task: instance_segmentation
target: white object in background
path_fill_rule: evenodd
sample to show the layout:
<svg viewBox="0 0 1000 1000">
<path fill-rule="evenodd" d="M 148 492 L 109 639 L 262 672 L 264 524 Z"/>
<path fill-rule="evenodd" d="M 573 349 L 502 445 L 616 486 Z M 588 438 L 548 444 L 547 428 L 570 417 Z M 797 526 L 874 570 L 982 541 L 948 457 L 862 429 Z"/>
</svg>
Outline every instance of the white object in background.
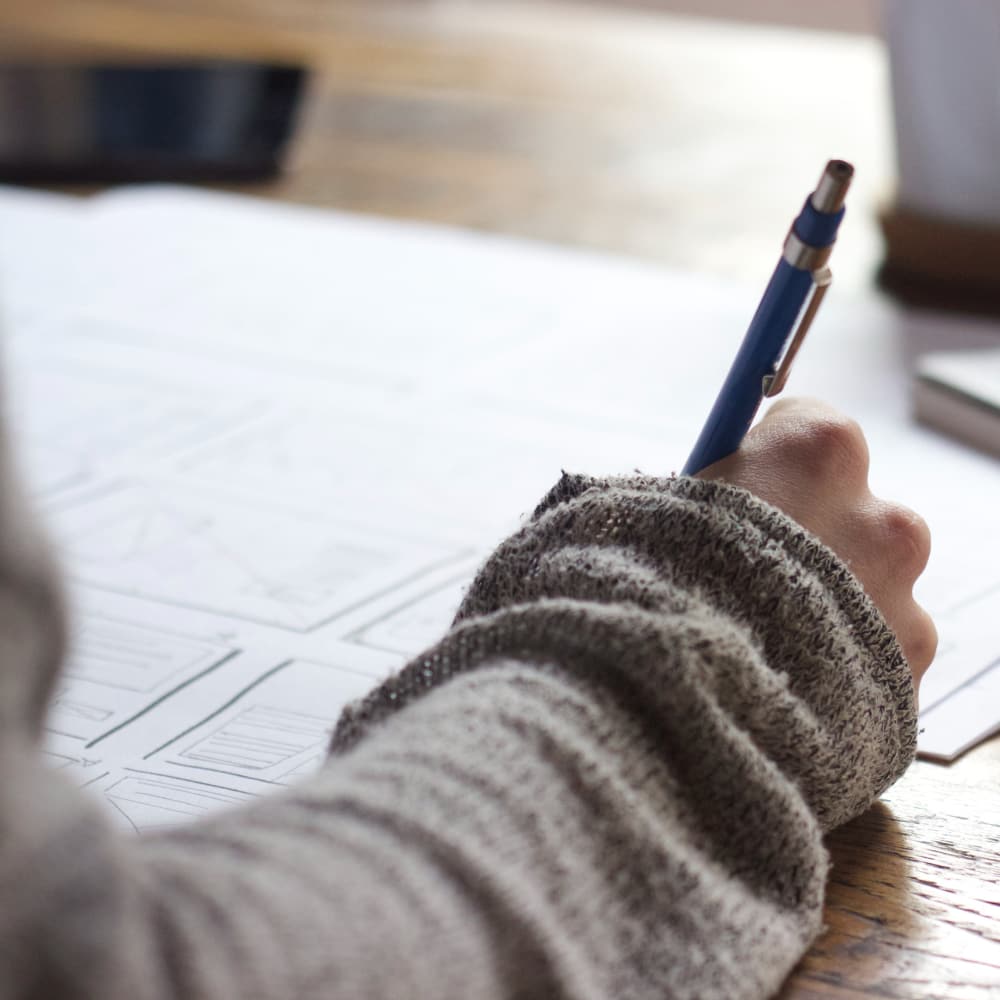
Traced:
<svg viewBox="0 0 1000 1000">
<path fill-rule="evenodd" d="M 1000 51 L 1000 3 L 995 0 L 886 0 L 885 27 L 890 59 L 896 138 L 898 185 L 897 201 L 901 207 L 926 215 L 988 225 L 1000 222 Z"/>
<path fill-rule="evenodd" d="M 935 427 L 1000 458 L 1000 347 L 969 351 L 937 351 L 924 355 L 917 364 L 913 390 L 914 415 L 923 423 Z"/>
</svg>

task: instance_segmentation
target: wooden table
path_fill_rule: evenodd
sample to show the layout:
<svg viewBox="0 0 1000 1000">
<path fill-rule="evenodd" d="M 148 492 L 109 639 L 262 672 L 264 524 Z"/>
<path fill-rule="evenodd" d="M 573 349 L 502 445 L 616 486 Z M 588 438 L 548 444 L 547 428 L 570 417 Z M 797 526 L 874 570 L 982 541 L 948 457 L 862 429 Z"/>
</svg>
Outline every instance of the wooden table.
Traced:
<svg viewBox="0 0 1000 1000">
<path fill-rule="evenodd" d="M 875 39 L 730 26 L 592 6 L 498 3 L 489 0 L 338 3 L 331 0 L 149 0 L 143 5 L 116 0 L 7 0 L 0 16 L 0 48 L 15 52 L 154 52 L 303 59 L 317 72 L 285 178 L 248 189 L 265 196 L 399 217 L 430 220 L 619 252 L 762 284 L 775 259 L 788 220 L 829 155 L 852 159 L 860 169 L 835 263 L 841 289 L 867 291 L 881 254 L 875 211 L 891 189 L 891 138 L 883 52 Z M 828 929 L 790 979 L 780 997 L 1000 998 L 1000 745 L 997 738 L 948 767 L 918 762 L 873 810 L 829 837 L 834 866 L 826 914 Z"/>
</svg>

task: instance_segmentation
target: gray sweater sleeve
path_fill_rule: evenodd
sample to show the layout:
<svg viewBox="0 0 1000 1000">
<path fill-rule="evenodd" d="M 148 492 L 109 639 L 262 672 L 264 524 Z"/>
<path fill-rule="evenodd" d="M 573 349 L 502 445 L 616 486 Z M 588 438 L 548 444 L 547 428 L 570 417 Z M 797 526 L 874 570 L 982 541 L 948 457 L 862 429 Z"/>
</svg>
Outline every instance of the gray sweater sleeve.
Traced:
<svg viewBox="0 0 1000 1000">
<path fill-rule="evenodd" d="M 139 840 L 118 839 L 57 775 L 42 772 L 27 738 L 4 741 L 0 780 L 0 997 L 205 998 L 513 998 L 766 997 L 774 992 L 819 930 L 827 862 L 821 833 L 860 812 L 907 767 L 915 747 L 915 705 L 909 670 L 892 635 L 853 577 L 828 549 L 778 512 L 730 486 L 687 479 L 597 481 L 565 476 L 522 530 L 502 545 L 481 570 L 447 636 L 343 716 L 333 737 L 331 761 L 308 782 L 240 810 Z"/>
</svg>

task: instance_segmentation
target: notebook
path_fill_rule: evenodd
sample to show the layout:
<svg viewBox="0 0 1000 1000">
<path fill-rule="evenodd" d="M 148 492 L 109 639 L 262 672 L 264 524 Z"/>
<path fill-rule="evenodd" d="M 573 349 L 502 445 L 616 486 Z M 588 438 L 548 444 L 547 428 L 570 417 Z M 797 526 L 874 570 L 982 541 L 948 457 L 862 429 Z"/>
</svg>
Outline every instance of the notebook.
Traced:
<svg viewBox="0 0 1000 1000">
<path fill-rule="evenodd" d="M 931 352 L 920 358 L 916 369 L 913 388 L 913 409 L 917 419 L 995 457 L 1000 457 L 1000 346 L 990 349 Z"/>
<path fill-rule="evenodd" d="M 136 188 L 78 201 L 0 189 L 0 254 L 9 406 L 19 459 L 70 582 L 74 627 L 68 662 L 48 719 L 46 748 L 51 761 L 97 797 L 126 829 L 147 830 L 214 810 L 289 782 L 318 765 L 339 709 L 442 635 L 478 563 L 566 469 L 594 473 L 671 473 L 683 464 L 761 291 L 630 261 L 459 231 L 345 215 L 178 188 Z M 878 300 L 849 301 L 830 295 L 791 376 L 794 392 L 828 398 L 864 424 L 872 450 L 874 489 L 919 509 L 931 525 L 936 549 L 918 594 L 938 619 L 942 651 L 923 688 L 921 751 L 946 760 L 1000 726 L 1000 640 L 991 629 L 1000 614 L 1000 571 L 983 533 L 1000 505 L 1000 474 L 994 462 L 911 424 L 901 346 L 914 322 Z"/>
</svg>

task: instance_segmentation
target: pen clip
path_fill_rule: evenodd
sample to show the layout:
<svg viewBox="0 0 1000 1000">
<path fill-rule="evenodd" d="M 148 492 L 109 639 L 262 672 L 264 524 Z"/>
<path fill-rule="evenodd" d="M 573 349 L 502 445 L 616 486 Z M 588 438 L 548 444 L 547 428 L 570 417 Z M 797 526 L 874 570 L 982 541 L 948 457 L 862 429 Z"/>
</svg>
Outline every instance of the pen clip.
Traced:
<svg viewBox="0 0 1000 1000">
<path fill-rule="evenodd" d="M 764 376 L 762 388 L 764 397 L 772 397 L 781 392 L 787 381 L 792 363 L 800 348 L 832 280 L 832 274 L 829 268 L 824 266 L 813 273 L 814 286 L 812 293 L 783 358 L 776 366 L 775 371 L 771 374 Z"/>
</svg>

